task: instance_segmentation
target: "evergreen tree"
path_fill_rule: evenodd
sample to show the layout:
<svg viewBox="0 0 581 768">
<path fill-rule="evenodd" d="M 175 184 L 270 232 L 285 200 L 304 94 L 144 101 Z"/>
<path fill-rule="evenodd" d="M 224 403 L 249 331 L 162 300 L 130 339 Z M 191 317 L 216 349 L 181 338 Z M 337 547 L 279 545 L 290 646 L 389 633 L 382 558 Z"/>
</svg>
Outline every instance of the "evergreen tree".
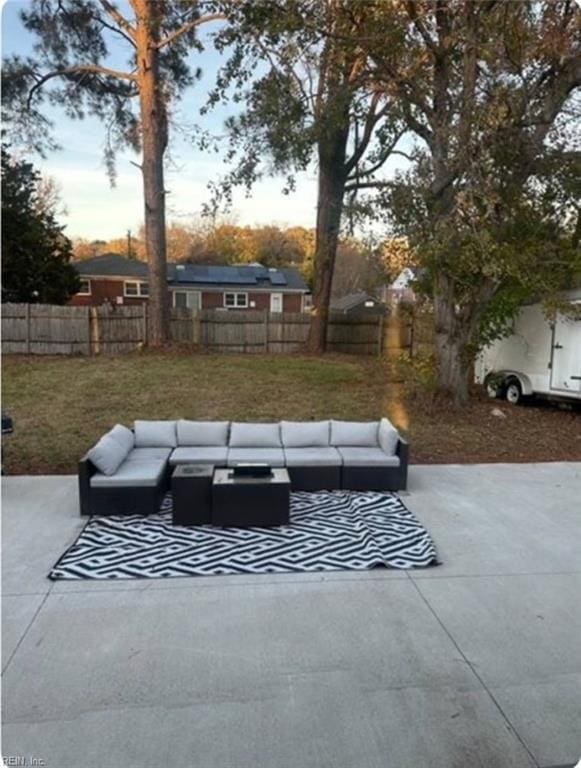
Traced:
<svg viewBox="0 0 581 768">
<path fill-rule="evenodd" d="M 52 213 L 44 209 L 39 203 L 39 198 L 42 193 L 42 182 L 39 172 L 28 162 L 18 161 L 11 157 L 6 147 L 2 147 L 1 160 L 2 196 L 2 302 L 8 302 L 63 304 L 79 289 L 79 279 L 75 268 L 71 265 L 72 243 L 63 233 L 63 228 L 57 224 Z"/>
</svg>

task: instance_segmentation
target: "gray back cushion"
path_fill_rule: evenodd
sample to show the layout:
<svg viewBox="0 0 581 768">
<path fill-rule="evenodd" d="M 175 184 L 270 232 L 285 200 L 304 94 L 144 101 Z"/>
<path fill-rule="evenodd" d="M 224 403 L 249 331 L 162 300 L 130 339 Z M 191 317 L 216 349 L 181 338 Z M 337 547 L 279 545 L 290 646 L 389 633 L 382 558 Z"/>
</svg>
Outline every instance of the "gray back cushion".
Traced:
<svg viewBox="0 0 581 768">
<path fill-rule="evenodd" d="M 278 423 L 244 423 L 232 422 L 231 427 L 229 445 L 231 447 L 258 447 L 262 448 L 281 447 L 280 428 Z"/>
<path fill-rule="evenodd" d="M 135 438 L 135 447 L 176 447 L 177 443 L 176 426 L 176 421 L 152 421 L 136 420 L 134 424 Z"/>
<path fill-rule="evenodd" d="M 387 418 L 382 418 L 379 425 L 378 438 L 379 444 L 381 448 L 387 455 L 391 456 L 395 454 L 398 442 L 399 442 L 399 435 L 398 431 Z"/>
<path fill-rule="evenodd" d="M 114 474 L 125 459 L 129 452 L 125 447 L 108 433 L 101 438 L 92 449 L 91 448 L 87 455 L 90 460 L 97 468 L 101 472 L 106 475 L 110 476 Z"/>
<path fill-rule="evenodd" d="M 178 420 L 177 425 L 177 440 L 178 446 L 227 446 L 229 422 L 225 421 L 221 422 Z"/>
<path fill-rule="evenodd" d="M 281 433 L 283 446 L 291 448 L 314 447 L 323 447 L 329 445 L 330 433 L 330 422 L 328 421 L 310 422 L 299 422 L 281 421 Z"/>
<path fill-rule="evenodd" d="M 132 431 L 119 423 L 112 428 L 108 434 L 120 443 L 128 452 L 134 448 L 135 439 Z"/>
<path fill-rule="evenodd" d="M 339 421 L 331 420 L 331 435 L 330 444 L 336 446 L 356 446 L 365 447 L 378 445 L 378 434 L 379 422 L 359 422 Z"/>
</svg>

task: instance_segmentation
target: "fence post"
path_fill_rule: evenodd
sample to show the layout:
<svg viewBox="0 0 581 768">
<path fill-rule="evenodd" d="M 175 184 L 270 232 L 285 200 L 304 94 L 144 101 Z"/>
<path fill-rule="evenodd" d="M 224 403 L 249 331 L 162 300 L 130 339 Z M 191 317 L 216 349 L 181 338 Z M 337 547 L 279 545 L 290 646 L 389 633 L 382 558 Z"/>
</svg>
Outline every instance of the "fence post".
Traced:
<svg viewBox="0 0 581 768">
<path fill-rule="evenodd" d="M 380 315 L 377 330 L 378 335 L 377 344 L 377 352 L 378 356 L 381 356 L 383 351 L 384 333 L 384 319 L 383 315 Z"/>
<path fill-rule="evenodd" d="M 268 309 L 264 309 L 264 349 L 268 354 L 269 348 L 269 313 Z"/>
<path fill-rule="evenodd" d="M 96 307 L 90 307 L 91 329 L 91 339 L 93 351 L 93 354 L 100 354 L 100 330 L 99 323 L 98 312 Z"/>
<path fill-rule="evenodd" d="M 89 356 L 92 354 L 91 333 L 91 306 L 86 307 L 87 312 L 86 317 L 87 315 L 87 353 Z"/>
<path fill-rule="evenodd" d="M 143 337 L 143 345 L 147 347 L 147 330 L 148 308 L 147 301 L 144 301 L 142 307 L 143 305 L 143 331 L 142 335 Z"/>
<path fill-rule="evenodd" d="M 26 354 L 30 354 L 31 348 L 31 344 L 30 333 L 31 329 L 30 314 L 30 305 L 31 304 L 27 303 L 25 312 L 26 324 Z"/>
<path fill-rule="evenodd" d="M 210 325 L 211 321 L 210 316 L 207 312 L 203 319 L 203 331 L 204 347 L 207 352 L 209 350 L 210 342 L 209 338 L 210 330 Z"/>
<path fill-rule="evenodd" d="M 192 309 L 192 322 L 193 328 L 192 332 L 193 336 L 192 338 L 192 342 L 194 346 L 199 346 L 201 343 L 201 321 L 200 312 L 196 309 Z"/>
</svg>

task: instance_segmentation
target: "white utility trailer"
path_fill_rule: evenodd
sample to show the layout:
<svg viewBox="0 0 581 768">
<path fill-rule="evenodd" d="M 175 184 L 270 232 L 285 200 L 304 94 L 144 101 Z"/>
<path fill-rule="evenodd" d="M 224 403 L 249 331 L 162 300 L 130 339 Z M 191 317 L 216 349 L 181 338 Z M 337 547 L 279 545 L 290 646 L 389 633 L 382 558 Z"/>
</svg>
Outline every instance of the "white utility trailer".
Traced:
<svg viewBox="0 0 581 768">
<path fill-rule="evenodd" d="M 512 334 L 495 342 L 483 351 L 476 361 L 475 369 L 476 381 L 484 385 L 491 397 L 503 397 L 516 405 L 523 397 L 537 396 L 558 400 L 581 401 L 581 316 L 577 315 L 576 319 L 566 314 L 558 314 L 553 323 L 548 319 L 541 304 L 537 303 L 524 306 L 514 320 Z M 581 288 L 565 292 L 564 297 L 581 310 Z"/>
</svg>

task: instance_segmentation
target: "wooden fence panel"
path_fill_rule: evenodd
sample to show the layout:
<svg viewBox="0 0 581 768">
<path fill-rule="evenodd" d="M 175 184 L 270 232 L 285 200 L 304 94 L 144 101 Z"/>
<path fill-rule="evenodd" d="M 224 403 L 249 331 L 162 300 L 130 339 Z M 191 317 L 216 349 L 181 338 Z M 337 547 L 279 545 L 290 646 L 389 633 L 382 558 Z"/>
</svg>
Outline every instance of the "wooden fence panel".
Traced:
<svg viewBox="0 0 581 768">
<path fill-rule="evenodd" d="M 310 321 L 309 316 L 302 313 L 278 313 L 270 315 L 268 326 L 268 351 L 272 353 L 292 353 L 300 351 L 307 338 Z"/>
<path fill-rule="evenodd" d="M 352 354 L 378 354 L 378 336 L 381 324 L 379 317 L 338 315 L 332 314 L 328 325 L 327 340 L 328 350 L 338 352 Z"/>
<path fill-rule="evenodd" d="M 127 307 L 84 307 L 16 304 L 3 304 L 2 309 L 2 346 L 4 353 L 84 355 L 99 354 L 121 354 L 136 350 L 147 341 L 147 305 Z M 228 311 L 220 310 L 197 311 L 186 308 L 172 308 L 170 321 L 171 339 L 176 343 L 214 351 L 245 353 L 291 353 L 300 351 L 308 336 L 310 317 L 302 313 L 270 313 L 265 311 L 247 310 Z M 341 315 L 331 315 L 328 330 L 328 346 L 331 351 L 358 354 L 377 354 L 381 351 L 383 330 L 381 319 L 373 317 L 352 317 Z"/>
<path fill-rule="evenodd" d="M 140 306 L 124 307 L 111 307 L 104 306 L 93 308 L 93 321 L 97 326 L 97 330 L 93 338 L 97 348 L 93 350 L 95 353 L 120 354 L 134 351 L 142 345 L 144 340 L 144 307 Z"/>
<path fill-rule="evenodd" d="M 196 345 L 200 343 L 199 338 L 199 332 L 196 334 L 196 324 L 199 324 L 199 316 L 197 312 L 192 312 L 192 310 L 184 307 L 171 308 L 170 323 L 170 331 L 172 341 L 179 344 Z"/>
<path fill-rule="evenodd" d="M 5 353 L 16 353 L 58 355 L 90 354 L 89 315 L 87 307 L 70 307 L 40 304 L 3 304 L 2 309 L 2 348 Z"/>
<path fill-rule="evenodd" d="M 237 311 L 203 310 L 202 315 L 203 334 L 205 339 L 205 347 L 212 351 L 220 351 L 242 353 L 253 353 L 266 351 L 266 338 L 267 315 L 261 311 Z"/>
</svg>

